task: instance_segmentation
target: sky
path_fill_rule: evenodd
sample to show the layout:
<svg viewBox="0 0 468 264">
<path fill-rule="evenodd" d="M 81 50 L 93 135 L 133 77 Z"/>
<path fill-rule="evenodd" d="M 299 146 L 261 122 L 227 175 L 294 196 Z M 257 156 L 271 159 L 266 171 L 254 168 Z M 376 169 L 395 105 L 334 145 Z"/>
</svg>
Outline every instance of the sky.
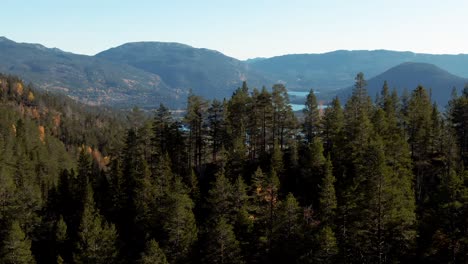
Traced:
<svg viewBox="0 0 468 264">
<path fill-rule="evenodd" d="M 37 43 L 75 53 L 93 55 L 99 52 L 128 42 L 145 41 L 179 42 L 196 47 L 217 50 L 229 56 L 241 59 L 299 53 L 321 53 L 340 49 L 353 50 L 367 50 L 382 49 L 440 54 L 451 54 L 468 53 L 468 0 L 266 0 L 169 0 L 165 1 L 151 0 L 0 0 L 2 11 L 0 15 L 0 35 L 18 42 Z"/>
</svg>

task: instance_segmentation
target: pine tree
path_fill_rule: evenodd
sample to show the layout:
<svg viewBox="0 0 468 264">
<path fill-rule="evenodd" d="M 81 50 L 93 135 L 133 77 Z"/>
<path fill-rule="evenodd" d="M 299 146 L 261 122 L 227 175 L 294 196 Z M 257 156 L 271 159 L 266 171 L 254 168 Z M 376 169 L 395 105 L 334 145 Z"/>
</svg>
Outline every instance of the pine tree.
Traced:
<svg viewBox="0 0 468 264">
<path fill-rule="evenodd" d="M 247 190 L 248 186 L 245 184 L 243 179 L 239 176 L 234 184 L 233 193 L 233 210 L 235 214 L 235 218 L 233 226 L 234 228 L 235 234 L 240 243 L 243 252 L 247 252 L 251 250 L 250 243 L 252 242 L 253 220 L 251 213 L 252 208 L 251 201 L 251 197 L 248 195 Z"/>
<path fill-rule="evenodd" d="M 117 237 L 117 233 L 113 224 L 106 223 L 95 207 L 92 190 L 89 185 L 87 189 L 86 199 L 84 203 L 84 209 L 82 214 L 82 218 L 79 230 L 78 239 L 75 253 L 73 254 L 73 258 L 76 263 L 112 263 L 115 259 L 117 255 L 116 243 Z"/>
<path fill-rule="evenodd" d="M 273 149 L 271 156 L 271 169 L 278 173 L 282 173 L 284 169 L 283 156 L 283 154 L 279 144 L 278 145 L 278 141 L 275 141 Z"/>
<path fill-rule="evenodd" d="M 168 263 L 166 257 L 164 253 L 159 246 L 158 242 L 156 240 L 152 239 L 146 243 L 146 246 L 145 250 L 141 255 L 141 259 L 137 262 L 140 264 L 166 264 Z"/>
<path fill-rule="evenodd" d="M 456 94 L 456 89 L 452 99 L 449 101 L 448 114 L 449 120 L 453 126 L 455 130 L 458 141 L 460 155 L 463 160 L 465 166 L 468 166 L 468 85 L 466 85 L 463 90 L 462 94 L 459 98 Z"/>
<path fill-rule="evenodd" d="M 272 88 L 272 95 L 273 117 L 272 130 L 273 128 L 272 138 L 273 142 L 277 141 L 282 151 L 285 145 L 290 139 L 291 133 L 295 129 L 297 121 L 295 117 L 291 107 L 289 103 L 289 97 L 285 86 L 281 84 L 275 84 Z"/>
<path fill-rule="evenodd" d="M 233 264 L 244 263 L 242 259 L 240 247 L 239 242 L 237 240 L 233 231 L 233 227 L 222 217 L 216 223 L 214 228 L 210 230 L 209 235 L 207 248 L 206 250 L 207 252 L 204 259 L 204 262 L 209 263 Z"/>
<path fill-rule="evenodd" d="M 241 176 L 244 170 L 244 165 L 247 157 L 246 156 L 247 150 L 242 138 L 236 138 L 233 142 L 233 146 L 231 150 L 229 151 L 227 159 L 226 170 L 226 176 L 230 179 L 236 179 L 240 174 Z"/>
<path fill-rule="evenodd" d="M 209 132 L 208 132 L 210 139 L 212 155 L 212 162 L 216 163 L 217 159 L 217 155 L 221 148 L 223 144 L 224 139 L 226 136 L 226 131 L 225 126 L 226 126 L 224 118 L 225 114 L 224 113 L 224 105 L 216 99 L 212 101 L 211 105 L 208 109 L 208 122 Z"/>
<path fill-rule="evenodd" d="M 271 95 L 264 86 L 259 93 L 255 88 L 253 94 L 252 113 L 249 120 L 249 132 L 251 139 L 251 145 L 255 145 L 252 155 L 253 158 L 265 155 L 267 151 L 267 147 L 270 145 L 269 140 L 270 133 L 272 132 L 272 124 L 273 112 Z"/>
<path fill-rule="evenodd" d="M 307 142 L 312 142 L 313 137 L 314 137 L 319 134 L 320 128 L 320 115 L 319 111 L 316 97 L 313 90 L 311 89 L 308 95 L 305 103 L 305 107 L 303 111 L 304 113 L 304 129 L 306 137 Z"/>
<path fill-rule="evenodd" d="M 317 204 L 317 198 L 318 188 L 321 180 L 323 176 L 323 167 L 326 161 L 323 152 L 323 145 L 321 140 L 319 137 L 315 137 L 309 145 L 308 148 L 308 153 L 304 157 L 303 165 L 301 171 L 301 176 L 300 180 L 299 185 L 301 196 L 305 204 L 309 205 L 313 204 L 315 207 Z"/>
<path fill-rule="evenodd" d="M 331 227 L 326 225 L 321 227 L 317 234 L 315 239 L 319 244 L 318 249 L 314 252 L 312 258 L 307 259 L 307 263 L 334 263 L 339 252 L 338 244 L 333 231 Z"/>
<path fill-rule="evenodd" d="M 61 257 L 68 253 L 69 252 L 65 252 L 65 247 L 68 240 L 67 230 L 67 226 L 62 216 L 60 215 L 59 219 L 56 224 L 55 229 L 55 237 L 56 249 L 55 249 L 58 254 L 57 259 L 58 257 L 63 258 Z"/>
<path fill-rule="evenodd" d="M 416 207 L 414 195 L 413 182 L 414 176 L 412 172 L 412 167 L 409 147 L 405 139 L 403 130 L 399 125 L 397 113 L 398 107 L 398 98 L 395 91 L 391 94 L 389 94 L 385 84 L 382 91 L 381 104 L 374 116 L 381 115 L 381 117 L 374 121 L 374 127 L 380 127 L 380 129 L 376 129 L 382 139 L 384 147 L 386 165 L 388 169 L 387 184 L 382 192 L 386 193 L 386 208 L 384 212 L 383 225 L 381 232 L 381 237 L 383 245 L 385 259 L 396 259 L 410 251 L 413 246 L 416 235 L 415 227 L 416 221 Z"/>
<path fill-rule="evenodd" d="M 134 221 L 135 221 L 136 228 L 133 235 L 139 237 L 140 239 L 145 237 L 147 234 L 151 234 L 157 228 L 158 224 L 158 212 L 158 207 L 161 203 L 161 197 L 165 194 L 161 192 L 161 188 L 158 188 L 157 183 L 150 177 L 149 172 L 145 172 L 143 178 L 137 180 L 135 188 L 134 201 L 135 217 Z"/>
<path fill-rule="evenodd" d="M 252 207 L 253 214 L 255 235 L 257 239 L 256 243 L 258 248 L 256 254 L 259 259 L 265 258 L 271 254 L 274 222 L 277 216 L 278 199 L 279 181 L 275 171 L 272 171 L 270 175 L 266 176 L 259 166 L 254 174 L 252 178 L 252 190 L 253 202 Z"/>
<path fill-rule="evenodd" d="M 153 135 L 151 139 L 152 153 L 153 155 L 152 160 L 154 161 L 150 164 L 154 164 L 153 162 L 156 162 L 158 156 L 162 155 L 168 151 L 169 151 L 169 147 L 170 141 L 169 139 L 171 131 L 170 132 L 170 127 L 173 123 L 172 117 L 170 112 L 168 108 L 164 105 L 160 104 L 159 108 L 155 112 L 153 120 L 152 129 Z"/>
<path fill-rule="evenodd" d="M 321 220 L 329 224 L 333 223 L 337 206 L 336 194 L 334 184 L 336 180 L 333 174 L 333 170 L 331 162 L 330 155 L 328 155 L 327 160 L 324 166 L 324 176 L 322 182 L 320 186 L 319 199 L 319 204 Z"/>
<path fill-rule="evenodd" d="M 171 193 L 168 198 L 169 200 L 169 205 L 167 213 L 166 211 L 167 217 L 163 224 L 163 230 L 167 239 L 164 240 L 163 248 L 170 263 L 184 263 L 191 252 L 193 244 L 197 241 L 197 228 L 195 218 L 193 211 L 194 204 L 187 193 L 186 188 L 181 181 L 180 178 L 176 178 L 174 186 Z"/>
<path fill-rule="evenodd" d="M 467 226 L 467 222 L 465 216 L 467 215 L 468 189 L 464 183 L 463 177 L 467 172 L 458 173 L 451 169 L 443 178 L 436 196 L 437 201 L 436 212 L 430 216 L 432 230 L 423 230 L 428 233 L 431 232 L 432 236 L 430 240 L 431 244 L 427 253 L 429 261 L 452 263 L 461 263 L 467 260 L 466 251 L 468 248 L 468 242 L 466 238 L 466 233 L 463 228 Z"/>
<path fill-rule="evenodd" d="M 302 227 L 302 210 L 294 196 L 290 192 L 279 206 L 277 210 L 277 219 L 275 219 L 272 237 L 272 249 L 271 253 L 272 257 L 269 261 L 276 263 L 295 262 L 300 254 L 302 243 L 302 236 L 303 232 Z"/>
<path fill-rule="evenodd" d="M 171 168 L 172 167 L 170 158 L 168 153 L 164 153 L 166 154 L 160 155 L 157 159 L 156 166 L 152 172 L 151 180 L 156 191 L 155 195 L 158 196 L 155 198 L 159 199 L 163 196 L 168 194 L 171 190 L 172 185 L 174 181 L 174 174 Z M 191 182 L 193 179 L 190 178 L 187 182 Z"/>
<path fill-rule="evenodd" d="M 234 145 L 236 140 L 238 140 L 244 144 L 245 140 L 246 132 L 246 128 L 248 123 L 249 115 L 249 107 L 251 103 L 251 99 L 249 95 L 249 89 L 246 82 L 243 82 L 242 87 L 238 88 L 233 94 L 227 105 L 227 126 L 228 134 L 230 135 L 231 143 L 230 145 Z M 231 146 L 226 146 L 227 148 Z"/>
<path fill-rule="evenodd" d="M 216 178 L 214 183 L 209 191 L 207 200 L 208 204 L 208 208 L 211 210 L 211 215 L 210 219 L 215 222 L 221 217 L 225 219 L 228 223 L 232 224 L 234 219 L 233 210 L 233 194 L 234 190 L 232 185 L 229 181 L 224 175 L 223 169 L 216 174 Z"/>
<path fill-rule="evenodd" d="M 11 225 L 7 236 L 4 241 L 3 245 L 2 254 L 2 263 L 9 264 L 22 264 L 20 263 L 29 264 L 36 263 L 31 251 L 31 240 L 27 238 L 25 234 L 20 226 L 18 221 L 14 221 Z"/>
<path fill-rule="evenodd" d="M 432 105 L 429 96 L 426 91 L 422 86 L 418 86 L 413 92 L 409 101 L 407 114 L 406 118 L 407 122 L 407 126 L 408 142 L 410 146 L 411 156 L 414 162 L 416 181 L 415 189 L 417 202 L 423 201 L 428 192 L 424 189 L 428 177 L 427 173 L 430 168 L 426 165 L 429 159 L 430 149 L 432 121 L 431 115 L 432 113 Z"/>
<path fill-rule="evenodd" d="M 7 174 L 0 176 L 0 222 L 2 228 L 7 229 L 8 223 L 10 219 L 13 219 L 14 215 L 14 210 L 16 206 L 15 202 L 16 198 L 16 187 L 13 178 Z"/>
<path fill-rule="evenodd" d="M 204 99 L 198 96 L 191 94 L 188 99 L 187 112 L 185 117 L 185 121 L 189 127 L 189 135 L 190 159 L 194 167 L 199 170 L 202 163 L 204 159 L 205 144 L 204 135 L 204 121 L 206 113 L 207 103 Z"/>
</svg>

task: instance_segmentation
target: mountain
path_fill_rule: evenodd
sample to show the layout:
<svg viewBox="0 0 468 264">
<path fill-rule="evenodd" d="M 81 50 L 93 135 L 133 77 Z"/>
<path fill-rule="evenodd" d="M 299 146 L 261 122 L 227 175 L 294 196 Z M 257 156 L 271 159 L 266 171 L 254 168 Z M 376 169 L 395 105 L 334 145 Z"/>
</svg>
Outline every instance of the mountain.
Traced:
<svg viewBox="0 0 468 264">
<path fill-rule="evenodd" d="M 26 81 L 35 83 L 41 89 L 65 93 L 71 97 L 91 105 L 108 105 L 121 108 L 136 106 L 143 108 L 153 108 L 163 103 L 172 108 L 184 108 L 189 91 L 210 99 L 227 97 L 246 80 L 250 87 L 270 87 L 275 83 L 283 83 L 292 91 L 307 91 L 312 88 L 319 93 L 320 100 L 327 100 L 339 93 L 338 90 L 351 85 L 357 72 L 363 71 L 367 78 L 371 78 L 395 66 L 405 62 L 419 62 L 430 63 L 461 77 L 468 77 L 468 55 L 436 55 L 382 50 L 370 51 L 337 51 L 321 54 L 297 54 L 268 58 L 257 58 L 245 61 L 241 61 L 213 50 L 192 47 L 184 44 L 159 42 L 140 42 L 128 43 L 100 52 L 94 56 L 78 55 L 55 48 L 47 48 L 39 44 L 18 43 L 0 36 L 0 73 L 19 75 Z M 434 87 L 442 86 L 435 83 Z M 405 86 L 410 89 L 415 87 Z"/>
<path fill-rule="evenodd" d="M 201 95 L 207 98 L 221 98 L 230 96 L 235 88 L 240 87 L 243 81 L 247 81 L 250 87 L 260 87 L 264 85 L 272 86 L 273 82 L 267 79 L 251 70 L 248 64 L 236 59 L 227 56 L 217 51 L 200 48 L 194 48 L 187 45 L 176 43 L 150 42 L 137 42 L 133 43 L 129 43 L 104 51 L 96 55 L 96 57 L 121 64 L 126 64 L 153 74 L 158 74 L 171 87 L 177 91 L 187 92 L 191 90 L 196 94 Z"/>
<path fill-rule="evenodd" d="M 441 107 L 445 107 L 451 96 L 451 92 L 454 86 L 459 91 L 468 83 L 468 79 L 457 76 L 432 64 L 407 62 L 392 68 L 372 78 L 367 81 L 367 91 L 374 99 L 377 94 L 380 94 L 384 82 L 386 80 L 390 89 L 396 89 L 400 96 L 406 89 L 409 93 L 419 85 L 431 90 L 432 100 L 434 101 Z M 341 97 L 348 97 L 351 93 L 352 89 L 351 87 L 344 90 Z"/>
<path fill-rule="evenodd" d="M 252 68 L 264 74 L 265 76 L 274 80 L 284 82 L 288 88 L 299 91 L 309 90 L 311 87 L 321 92 L 322 96 L 326 96 L 327 92 L 332 96 L 336 94 L 336 90 L 345 87 L 354 81 L 357 72 L 363 72 L 368 77 L 373 77 L 393 67 L 405 62 L 420 62 L 431 63 L 452 73 L 464 77 L 468 77 L 468 55 L 438 55 L 382 50 L 366 51 L 368 50 L 352 51 L 340 50 L 321 54 L 297 54 L 280 56 L 267 59 L 259 60 L 247 61 Z"/>
<path fill-rule="evenodd" d="M 150 106 L 162 101 L 172 102 L 186 97 L 186 94 L 181 94 L 173 90 L 165 84 L 159 75 L 147 72 L 128 65 L 114 63 L 92 56 L 78 55 L 53 48 L 47 48 L 39 44 L 18 43 L 4 38 L 0 38 L 0 73 L 21 75 L 28 82 L 33 82 L 41 89 L 65 93 L 73 98 L 89 104 L 101 104 L 125 107 L 135 105 Z"/>
</svg>

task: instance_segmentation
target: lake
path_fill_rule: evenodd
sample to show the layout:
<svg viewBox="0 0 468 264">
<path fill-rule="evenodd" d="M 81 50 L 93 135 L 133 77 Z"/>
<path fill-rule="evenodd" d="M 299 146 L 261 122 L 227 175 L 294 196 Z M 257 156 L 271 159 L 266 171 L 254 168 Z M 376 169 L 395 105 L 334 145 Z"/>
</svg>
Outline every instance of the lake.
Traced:
<svg viewBox="0 0 468 264">
<path fill-rule="evenodd" d="M 309 91 L 288 91 L 288 95 L 290 96 L 301 97 L 306 98 L 309 93 Z M 321 92 L 315 91 L 314 90 L 314 94 L 316 94 L 316 95 L 320 93 Z"/>
<path fill-rule="evenodd" d="M 305 107 L 305 105 L 303 104 L 290 104 L 292 108 L 293 111 L 302 111 Z M 319 105 L 318 107 L 319 109 L 323 109 L 327 108 L 327 105 Z"/>
<path fill-rule="evenodd" d="M 288 95 L 291 97 L 300 98 L 298 99 L 303 99 L 304 103 L 302 104 L 292 103 L 290 104 L 292 108 L 293 111 L 301 111 L 304 109 L 305 105 L 304 105 L 306 98 L 309 93 L 309 91 L 288 91 Z M 319 106 L 319 108 L 323 109 L 327 107 L 325 106 Z M 318 91 L 314 91 L 314 94 L 319 94 L 319 92 Z M 295 101 L 297 101 L 296 99 Z"/>
</svg>

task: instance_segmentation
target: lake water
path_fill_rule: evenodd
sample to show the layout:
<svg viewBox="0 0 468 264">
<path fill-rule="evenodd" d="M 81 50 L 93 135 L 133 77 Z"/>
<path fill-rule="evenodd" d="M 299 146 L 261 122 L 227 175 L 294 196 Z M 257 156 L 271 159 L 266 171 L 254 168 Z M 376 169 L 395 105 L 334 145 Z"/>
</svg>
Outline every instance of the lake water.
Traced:
<svg viewBox="0 0 468 264">
<path fill-rule="evenodd" d="M 288 95 L 291 96 L 301 97 L 306 98 L 309 93 L 309 91 L 288 91 Z M 316 95 L 320 93 L 321 92 L 315 91 L 314 90 L 314 94 L 316 94 Z"/>
<path fill-rule="evenodd" d="M 302 111 L 305 107 L 305 105 L 303 104 L 290 104 L 292 108 L 293 111 Z M 319 109 L 323 109 L 327 108 L 327 105 L 319 105 L 318 107 Z"/>
<path fill-rule="evenodd" d="M 309 91 L 288 91 L 288 95 L 291 97 L 295 97 L 298 98 L 303 99 L 304 103 L 306 98 L 309 93 Z M 298 104 L 293 103 L 289 104 L 291 105 L 293 111 L 302 111 L 305 107 L 305 105 L 303 104 Z M 327 106 L 318 106 L 323 109 Z M 319 92 L 315 91 L 314 92 L 315 94 L 319 94 Z"/>
</svg>

